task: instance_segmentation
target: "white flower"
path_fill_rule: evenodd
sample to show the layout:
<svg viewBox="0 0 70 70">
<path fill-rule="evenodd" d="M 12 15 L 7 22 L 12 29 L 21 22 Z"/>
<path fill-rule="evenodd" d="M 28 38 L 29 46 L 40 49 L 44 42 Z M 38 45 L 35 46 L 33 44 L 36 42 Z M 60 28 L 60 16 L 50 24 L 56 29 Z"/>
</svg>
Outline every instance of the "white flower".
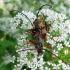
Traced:
<svg viewBox="0 0 70 70">
<path fill-rule="evenodd" d="M 47 62 L 48 65 L 51 65 L 51 62 Z"/>
<path fill-rule="evenodd" d="M 60 52 L 61 48 L 62 50 L 63 48 L 62 44 L 59 44 L 58 42 L 57 47 Z"/>
<path fill-rule="evenodd" d="M 10 61 L 10 62 L 14 63 L 14 61 L 16 57 L 14 56 L 13 56 Z"/>
<path fill-rule="evenodd" d="M 62 60 L 57 61 L 61 64 L 62 62 Z"/>
<path fill-rule="evenodd" d="M 55 64 L 52 64 L 53 68 L 53 70 L 57 69 L 58 70 L 60 69 L 60 66 Z"/>
<path fill-rule="evenodd" d="M 58 51 L 54 50 L 53 49 L 53 54 L 55 54 L 57 57 L 58 55 Z M 53 56 L 54 56 L 54 55 L 53 55 Z"/>
<path fill-rule="evenodd" d="M 46 67 L 45 66 L 45 70 L 52 70 L 50 68 Z"/>
</svg>

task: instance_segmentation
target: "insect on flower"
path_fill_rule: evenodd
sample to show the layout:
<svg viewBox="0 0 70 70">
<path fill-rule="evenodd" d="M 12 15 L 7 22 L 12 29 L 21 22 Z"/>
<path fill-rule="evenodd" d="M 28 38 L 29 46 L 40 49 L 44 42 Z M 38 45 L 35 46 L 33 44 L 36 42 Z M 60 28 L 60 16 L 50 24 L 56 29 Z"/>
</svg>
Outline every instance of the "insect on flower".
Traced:
<svg viewBox="0 0 70 70">
<path fill-rule="evenodd" d="M 38 55 L 42 55 L 43 53 L 43 47 L 44 43 L 47 39 L 47 37 L 46 37 L 49 30 L 49 28 L 51 25 L 45 22 L 47 21 L 44 21 L 44 16 L 39 17 L 39 13 L 42 8 L 43 7 L 47 5 L 48 6 L 51 8 L 53 8 L 48 4 L 46 4 L 40 7 L 38 12 L 37 13 L 36 18 L 33 22 L 33 24 L 28 17 L 23 13 L 20 13 L 23 15 L 28 19 L 33 27 L 33 28 L 28 30 L 28 32 L 33 36 L 31 37 L 35 40 L 33 41 L 29 40 L 28 44 L 29 43 L 30 44 L 35 45 L 35 47 L 38 53 Z M 19 12 L 20 11 L 14 10 L 10 12 L 14 12 L 13 11 Z M 50 49 L 50 46 L 46 46 L 49 47 Z"/>
<path fill-rule="evenodd" d="M 34 45 L 36 50 L 37 50 L 38 54 L 38 55 L 42 55 L 43 54 L 43 50 L 45 50 L 51 53 L 55 56 L 60 59 L 65 63 L 62 59 L 54 54 L 49 50 L 43 48 L 44 45 L 45 47 L 44 42 L 46 42 L 47 38 L 48 35 L 51 39 L 55 40 L 54 39 L 50 37 L 47 33 L 49 32 L 49 27 L 52 25 L 48 23 L 45 21 L 44 15 L 43 14 L 40 18 L 39 15 L 39 13 L 42 8 L 43 7 L 47 5 L 51 8 L 52 8 L 50 5 L 46 4 L 42 6 L 41 6 L 38 12 L 37 13 L 36 18 L 33 22 L 33 24 L 28 17 L 23 13 L 20 13 L 23 15 L 28 19 L 33 27 L 33 28 L 28 30 L 28 33 L 30 33 L 33 39 L 33 41 L 29 40 L 28 44 Z M 17 52 L 19 52 L 29 50 L 35 50 L 33 49 L 26 49 L 22 50 Z M 51 46 L 46 46 L 46 48 L 51 48 Z M 19 12 L 21 11 L 14 10 L 13 11 Z"/>
<path fill-rule="evenodd" d="M 49 30 L 49 28 L 51 25 L 45 22 L 44 21 L 44 16 L 43 16 L 40 18 L 38 17 L 39 15 L 38 16 L 39 12 L 43 6 L 47 5 L 51 7 L 50 5 L 46 4 L 42 6 L 39 10 L 36 17 L 35 21 L 33 22 L 34 28 L 33 29 L 29 29 L 29 30 L 31 33 L 34 40 L 34 42 L 30 41 L 30 42 L 34 44 L 36 49 L 37 49 L 38 53 L 38 55 L 42 55 L 43 53 L 43 47 L 44 43 L 47 39 L 46 40 L 46 35 Z M 44 24 L 43 25 L 43 23 L 44 23 Z M 48 46 L 47 45 L 47 47 L 48 47 Z"/>
</svg>

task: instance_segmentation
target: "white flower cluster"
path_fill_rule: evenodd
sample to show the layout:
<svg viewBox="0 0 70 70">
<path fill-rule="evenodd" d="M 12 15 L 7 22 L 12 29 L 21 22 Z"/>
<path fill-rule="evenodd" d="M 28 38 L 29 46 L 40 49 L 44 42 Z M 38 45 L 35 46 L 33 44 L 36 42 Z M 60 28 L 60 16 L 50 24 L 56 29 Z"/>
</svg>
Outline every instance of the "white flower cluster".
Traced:
<svg viewBox="0 0 70 70">
<path fill-rule="evenodd" d="M 57 61 L 60 63 L 58 64 L 56 64 L 52 62 L 50 63 L 51 62 L 46 62 L 50 65 L 52 65 L 52 69 L 54 70 L 58 69 L 56 70 L 60 70 L 60 66 L 61 68 L 61 70 L 70 70 L 70 66 L 65 64 L 65 63 L 62 62 L 62 60 Z"/>
<path fill-rule="evenodd" d="M 19 68 L 17 70 L 20 70 L 24 67 L 22 66 L 26 66 L 32 70 L 36 70 L 38 67 L 40 70 L 44 70 L 43 64 L 44 66 L 45 62 L 43 61 L 43 57 L 42 56 L 38 57 L 40 60 L 37 60 L 37 55 L 35 55 L 35 54 L 37 54 L 33 51 L 30 52 L 29 55 L 28 54 L 25 50 L 24 52 L 20 52 L 19 55 L 20 55 L 17 60 L 18 63 L 19 61 L 19 64 L 15 65 L 15 69 L 13 70 L 16 70 L 17 67 Z M 30 56 L 31 52 L 34 53 L 35 53 L 34 55 L 34 58 L 33 58 Z"/>
<path fill-rule="evenodd" d="M 31 68 L 31 70 L 35 70 L 39 68 L 41 70 L 47 69 L 48 70 L 52 70 L 46 66 L 44 66 L 46 62 L 44 61 L 43 60 L 43 55 L 41 56 L 37 56 L 37 52 L 35 49 L 34 51 L 35 47 L 29 44 L 27 44 L 28 39 L 27 41 L 26 38 L 29 34 L 27 33 L 29 32 L 24 31 L 27 29 L 31 29 L 32 27 L 31 23 L 29 22 L 31 21 L 33 24 L 33 20 L 34 21 L 36 17 L 33 13 L 29 12 L 21 11 L 23 12 L 21 13 L 19 13 L 14 17 L 12 22 L 14 22 L 13 26 L 11 26 L 12 31 L 13 30 L 22 29 L 22 31 L 23 29 L 22 34 L 20 34 L 17 40 L 17 44 L 16 46 L 19 57 L 17 57 L 17 62 L 19 62 L 16 66 L 15 64 L 15 69 L 13 70 L 21 70 L 23 67 L 24 66 L 26 65 L 28 68 Z M 42 14 L 46 17 L 45 20 L 46 21 L 50 24 L 51 24 L 51 25 L 48 35 L 46 43 L 49 43 L 51 46 L 53 50 L 53 53 L 58 56 L 60 55 L 58 55 L 60 50 L 61 52 L 63 48 L 66 47 L 70 48 L 70 40 L 69 36 L 70 32 L 70 26 L 69 22 L 70 22 L 65 15 L 61 13 L 57 13 L 51 10 L 47 9 L 42 9 L 39 14 L 39 15 L 43 15 Z M 60 69 L 61 66 L 62 66 L 62 69 L 64 69 L 64 66 L 63 65 L 59 65 L 61 64 L 59 62 L 57 66 L 55 62 L 54 64 L 53 62 L 52 69 Z M 25 13 L 23 14 L 28 15 L 26 16 L 31 20 L 29 21 L 22 13 Z M 33 50 L 29 50 L 29 49 L 33 49 Z"/>
<path fill-rule="evenodd" d="M 9 17 L 2 17 L 4 18 L 0 18 L 0 30 L 4 31 L 5 33 L 9 33 L 10 31 L 10 29 L 12 25 L 12 23 L 10 23 L 10 19 L 11 20 L 13 19 Z"/>
</svg>

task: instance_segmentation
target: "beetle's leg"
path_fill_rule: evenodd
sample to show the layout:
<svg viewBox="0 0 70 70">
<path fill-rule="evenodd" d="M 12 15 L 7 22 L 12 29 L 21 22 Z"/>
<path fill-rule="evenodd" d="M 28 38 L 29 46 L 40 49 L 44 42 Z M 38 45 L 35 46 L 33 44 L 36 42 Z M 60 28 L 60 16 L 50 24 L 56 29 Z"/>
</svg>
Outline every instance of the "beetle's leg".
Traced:
<svg viewBox="0 0 70 70">
<path fill-rule="evenodd" d="M 34 46 L 36 44 L 34 42 L 29 40 L 28 44 L 30 44 Z"/>
<path fill-rule="evenodd" d="M 49 35 L 47 34 L 49 33 L 46 33 L 49 38 L 55 42 L 57 42 Z"/>
<path fill-rule="evenodd" d="M 44 28 L 45 26 L 47 33 L 49 30 L 49 26 L 50 28 L 51 24 L 47 24 L 49 23 L 45 21 L 45 24 Z"/>
<path fill-rule="evenodd" d="M 51 49 L 51 46 L 45 46 L 46 48 Z"/>
</svg>

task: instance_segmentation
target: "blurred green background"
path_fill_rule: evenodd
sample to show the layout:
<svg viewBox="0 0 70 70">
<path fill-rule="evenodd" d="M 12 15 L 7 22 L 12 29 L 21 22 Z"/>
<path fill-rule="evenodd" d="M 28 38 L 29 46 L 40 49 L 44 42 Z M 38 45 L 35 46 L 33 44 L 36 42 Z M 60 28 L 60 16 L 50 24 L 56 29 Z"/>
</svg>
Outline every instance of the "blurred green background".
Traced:
<svg viewBox="0 0 70 70">
<path fill-rule="evenodd" d="M 22 11 L 23 10 L 28 11 L 32 11 L 35 15 L 36 13 L 36 11 L 43 5 L 47 3 L 48 4 L 52 6 L 53 8 L 52 9 L 57 12 L 61 12 L 66 14 L 68 17 L 69 19 L 70 17 L 70 12 L 69 14 L 70 10 L 70 2 L 67 2 L 70 0 L 0 0 L 0 70 L 13 70 L 13 63 L 9 63 L 9 59 L 11 58 L 10 54 L 12 54 L 16 49 L 15 50 L 16 40 L 18 38 L 9 32 L 8 31 L 7 29 L 9 29 L 9 22 L 10 20 L 9 19 L 13 17 L 14 17 L 15 14 L 14 14 L 9 11 L 13 10 L 17 10 Z"/>
</svg>

